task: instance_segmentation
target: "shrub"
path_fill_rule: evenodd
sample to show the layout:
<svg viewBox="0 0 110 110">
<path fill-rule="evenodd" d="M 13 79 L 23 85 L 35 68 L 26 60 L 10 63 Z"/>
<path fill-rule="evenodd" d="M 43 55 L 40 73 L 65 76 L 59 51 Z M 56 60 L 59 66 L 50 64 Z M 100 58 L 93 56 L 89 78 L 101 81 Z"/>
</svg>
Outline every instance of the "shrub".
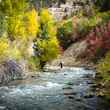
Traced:
<svg viewBox="0 0 110 110">
<path fill-rule="evenodd" d="M 4 58 L 5 60 L 8 55 L 9 43 L 7 38 L 5 37 L 1 37 L 0 40 L 0 61 L 4 61 Z"/>
<path fill-rule="evenodd" d="M 108 12 L 98 13 L 97 17 L 98 15 L 102 20 L 101 24 L 107 23 L 110 19 L 110 11 L 106 11 Z"/>
<path fill-rule="evenodd" d="M 104 56 L 106 52 L 110 49 L 110 22 L 106 24 L 101 26 L 97 26 L 94 30 L 91 31 L 87 37 L 88 49 L 87 48 L 88 55 L 89 57 L 94 59 L 94 58 L 98 60 L 100 58 Z"/>
<path fill-rule="evenodd" d="M 30 71 L 37 71 L 40 67 L 39 68 L 40 63 L 39 65 L 39 59 L 33 56 L 29 58 L 28 59 L 28 67 Z"/>
<path fill-rule="evenodd" d="M 17 46 L 12 44 L 12 46 L 11 44 L 8 50 L 8 58 L 13 59 L 17 61 L 18 61 L 23 58 L 22 53 L 18 47 L 17 49 Z"/>
<path fill-rule="evenodd" d="M 21 54 L 21 50 L 20 52 L 19 48 L 15 47 L 17 46 L 12 44 L 12 42 L 10 45 L 10 42 L 8 38 L 3 36 L 3 37 L 0 38 L 0 60 L 1 62 L 9 59 L 20 60 L 20 58 L 22 57 Z"/>
<path fill-rule="evenodd" d="M 65 49 L 69 47 L 69 45 L 70 45 L 76 40 L 80 38 L 82 38 L 86 36 L 89 32 L 89 31 L 98 25 L 102 23 L 103 20 L 103 22 L 107 21 L 109 14 L 109 13 L 102 14 L 98 13 L 97 15 L 91 17 L 87 17 L 80 15 L 82 16 L 77 15 L 79 16 L 73 16 L 72 19 L 67 20 L 63 21 L 62 22 L 60 25 L 59 27 L 58 25 L 58 33 L 57 35 L 60 42 L 60 45 Z M 103 16 L 107 15 L 106 16 L 106 17 Z"/>
<path fill-rule="evenodd" d="M 105 57 L 106 58 L 101 59 L 99 62 L 97 66 L 97 77 L 98 75 L 97 80 L 97 84 L 100 84 L 100 87 L 98 88 L 101 88 L 100 91 L 98 91 L 99 96 L 101 94 L 103 94 L 104 98 L 108 100 L 106 101 L 110 100 L 110 50 L 109 53 L 108 51 Z"/>
<path fill-rule="evenodd" d="M 109 77 L 110 69 L 110 52 L 106 52 L 108 53 L 105 55 L 105 59 L 104 57 L 101 61 L 100 59 L 98 66 L 97 64 L 97 72 L 100 73 L 103 78 L 104 81 L 108 81 L 106 80 L 110 81 L 110 75 Z"/>
<path fill-rule="evenodd" d="M 110 1 L 108 0 L 96 0 L 95 4 L 100 10 L 101 11 L 105 11 L 110 10 Z"/>
<path fill-rule="evenodd" d="M 98 18 L 97 14 L 96 16 L 88 17 L 84 17 L 78 18 L 78 20 L 76 28 L 78 35 L 82 36 L 83 37 L 92 29 L 97 25 L 100 24 L 101 20 L 99 16 Z M 74 21 L 73 20 L 73 22 L 74 22 Z"/>
<path fill-rule="evenodd" d="M 96 12 L 96 14 L 90 17 L 84 17 L 84 16 L 77 18 L 79 17 L 75 17 L 75 19 L 73 16 L 73 23 L 76 23 L 76 25 L 75 29 L 74 28 L 73 26 L 73 30 L 75 30 L 78 31 L 77 32 L 80 36 L 84 36 L 89 33 L 90 30 L 94 29 L 97 25 L 101 25 L 108 22 L 110 19 L 110 12 L 109 11 L 107 12 L 102 12 L 104 13 Z"/>
<path fill-rule="evenodd" d="M 65 49 L 72 43 L 72 39 L 73 29 L 72 20 L 67 20 L 67 21 L 61 24 L 62 25 L 58 27 L 58 31 L 57 35 L 61 46 L 62 47 Z"/>
</svg>

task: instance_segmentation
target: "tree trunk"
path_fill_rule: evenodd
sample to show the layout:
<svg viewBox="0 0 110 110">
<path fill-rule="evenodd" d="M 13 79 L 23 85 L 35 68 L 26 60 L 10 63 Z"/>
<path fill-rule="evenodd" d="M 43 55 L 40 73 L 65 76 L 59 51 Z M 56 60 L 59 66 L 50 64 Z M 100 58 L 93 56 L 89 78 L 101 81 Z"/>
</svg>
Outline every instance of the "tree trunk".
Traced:
<svg viewBox="0 0 110 110">
<path fill-rule="evenodd" d="M 46 63 L 45 61 L 40 61 L 40 69 L 43 70 Z"/>
</svg>

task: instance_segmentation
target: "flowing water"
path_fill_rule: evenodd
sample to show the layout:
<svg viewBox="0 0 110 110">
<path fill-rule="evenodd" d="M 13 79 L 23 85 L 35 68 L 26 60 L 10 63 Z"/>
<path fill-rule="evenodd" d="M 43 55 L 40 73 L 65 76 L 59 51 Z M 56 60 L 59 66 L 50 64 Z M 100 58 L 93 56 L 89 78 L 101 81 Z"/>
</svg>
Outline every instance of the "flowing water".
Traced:
<svg viewBox="0 0 110 110">
<path fill-rule="evenodd" d="M 109 110 L 108 108 L 104 109 L 105 108 L 101 107 L 101 104 L 98 104 L 98 99 L 93 92 L 91 87 L 93 84 L 91 79 L 95 76 L 95 72 L 90 70 L 86 70 L 82 68 L 64 68 L 62 69 L 57 71 L 45 72 L 40 73 L 40 75 L 35 75 L 35 77 L 29 78 L 25 80 L 17 81 L 12 82 L 7 86 L 0 87 L 0 110 Z"/>
</svg>

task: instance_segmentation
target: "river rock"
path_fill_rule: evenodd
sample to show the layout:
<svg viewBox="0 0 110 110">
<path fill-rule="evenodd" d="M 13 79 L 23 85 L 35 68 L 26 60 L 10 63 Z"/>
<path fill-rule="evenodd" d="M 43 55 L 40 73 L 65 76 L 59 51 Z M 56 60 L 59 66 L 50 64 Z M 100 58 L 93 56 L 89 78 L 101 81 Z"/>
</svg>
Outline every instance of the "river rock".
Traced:
<svg viewBox="0 0 110 110">
<path fill-rule="evenodd" d="M 0 106 L 0 110 L 7 110 L 5 106 Z"/>
<path fill-rule="evenodd" d="M 74 99 L 77 101 L 81 101 L 81 97 L 79 95 Z"/>
<path fill-rule="evenodd" d="M 67 85 L 71 85 L 70 86 L 74 84 L 73 82 L 68 82 Z"/>
<path fill-rule="evenodd" d="M 77 93 L 72 91 L 66 90 L 64 91 L 64 95 L 68 96 L 72 96 L 77 95 Z"/>
<path fill-rule="evenodd" d="M 67 97 L 70 99 L 74 99 L 74 96 L 71 95 Z"/>
<path fill-rule="evenodd" d="M 89 80 L 87 80 L 86 83 L 92 85 L 95 83 Z"/>
<path fill-rule="evenodd" d="M 66 89 L 67 90 L 68 89 L 72 89 L 72 87 L 68 86 L 67 87 L 63 87 L 64 91 Z"/>
<path fill-rule="evenodd" d="M 93 92 L 87 92 L 89 93 L 85 93 L 84 98 L 93 98 L 94 96 Z"/>
<path fill-rule="evenodd" d="M 5 86 L 1 87 L 0 88 L 0 94 L 6 92 L 10 91 L 9 90 L 9 88 Z"/>
<path fill-rule="evenodd" d="M 21 79 L 23 75 L 23 71 L 21 67 L 17 62 L 12 60 L 7 60 L 9 61 L 4 61 L 4 62 L 0 64 L 0 84 L 5 84 L 9 82 L 10 81 L 17 79 Z"/>
<path fill-rule="evenodd" d="M 34 74 L 30 76 L 32 77 L 30 78 L 35 78 L 35 79 L 41 76 L 38 74 Z"/>
</svg>

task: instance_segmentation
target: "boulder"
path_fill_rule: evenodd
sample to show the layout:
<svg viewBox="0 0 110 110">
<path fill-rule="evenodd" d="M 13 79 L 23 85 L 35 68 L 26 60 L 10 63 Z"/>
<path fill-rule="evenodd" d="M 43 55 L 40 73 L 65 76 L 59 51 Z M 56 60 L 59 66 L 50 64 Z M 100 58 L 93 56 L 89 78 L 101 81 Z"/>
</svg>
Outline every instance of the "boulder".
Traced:
<svg viewBox="0 0 110 110">
<path fill-rule="evenodd" d="M 5 106 L 0 106 L 0 110 L 7 110 Z"/>
<path fill-rule="evenodd" d="M 12 60 L 7 60 L 9 61 L 4 61 L 4 62 L 0 64 L 0 84 L 5 84 L 9 82 L 10 81 L 17 79 L 21 79 L 23 75 L 23 71 L 21 67 L 17 62 Z"/>
</svg>

